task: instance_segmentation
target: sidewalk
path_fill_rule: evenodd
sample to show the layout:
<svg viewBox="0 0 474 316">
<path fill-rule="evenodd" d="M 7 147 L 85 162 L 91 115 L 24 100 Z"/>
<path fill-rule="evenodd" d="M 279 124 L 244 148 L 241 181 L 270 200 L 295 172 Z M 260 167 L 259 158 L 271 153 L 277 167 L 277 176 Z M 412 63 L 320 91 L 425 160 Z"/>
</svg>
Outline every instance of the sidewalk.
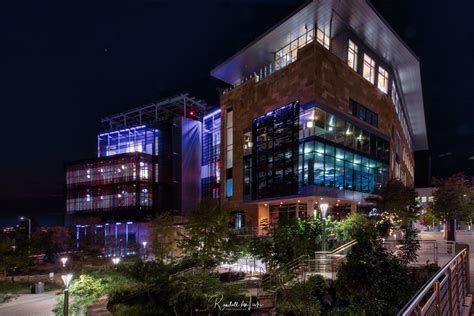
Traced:
<svg viewBox="0 0 474 316">
<path fill-rule="evenodd" d="M 54 315 L 53 310 L 57 295 L 58 290 L 37 294 L 20 294 L 18 298 L 6 303 L 0 305 L 0 315 L 11 316 L 45 316 Z"/>
</svg>

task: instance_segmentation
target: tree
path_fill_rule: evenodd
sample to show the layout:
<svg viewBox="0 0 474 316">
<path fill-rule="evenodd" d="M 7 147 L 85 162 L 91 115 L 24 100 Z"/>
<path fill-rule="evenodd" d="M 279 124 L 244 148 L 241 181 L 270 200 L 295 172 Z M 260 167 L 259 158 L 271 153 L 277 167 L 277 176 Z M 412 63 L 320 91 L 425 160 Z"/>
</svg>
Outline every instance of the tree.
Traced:
<svg viewBox="0 0 474 316">
<path fill-rule="evenodd" d="M 14 239 L 2 234 L 0 237 L 0 271 L 3 272 L 4 276 L 7 276 L 7 272 L 8 273 L 14 272 L 24 267 L 28 264 L 28 259 L 26 253 L 20 249 L 15 248 L 16 244 Z"/>
<path fill-rule="evenodd" d="M 385 214 L 389 216 L 395 224 L 401 226 L 406 225 L 418 219 L 420 215 L 420 209 L 417 200 L 417 193 L 414 188 L 405 186 L 401 181 L 394 179 L 388 182 L 381 190 L 377 191 L 375 196 L 371 196 L 365 200 L 374 204 L 379 214 Z"/>
<path fill-rule="evenodd" d="M 370 196 L 367 200 L 375 205 L 380 217 L 382 223 L 379 227 L 379 232 L 383 230 L 386 234 L 390 229 L 389 221 L 393 226 L 393 228 L 400 229 L 404 231 L 403 237 L 400 242 L 402 246 L 401 248 L 400 259 L 406 263 L 416 261 L 417 257 L 417 252 L 420 247 L 417 230 L 413 228 L 413 222 L 419 218 L 421 209 L 417 200 L 417 193 L 414 188 L 405 186 L 400 180 L 392 179 L 382 189 L 378 191 L 376 196 Z"/>
<path fill-rule="evenodd" d="M 154 254 L 156 258 L 161 260 L 165 259 L 173 248 L 175 238 L 174 238 L 176 229 L 173 223 L 173 218 L 168 213 L 164 213 L 157 216 L 150 222 L 151 230 L 151 246 Z"/>
<path fill-rule="evenodd" d="M 54 260 L 54 255 L 66 251 L 70 249 L 71 235 L 69 229 L 64 227 L 51 227 L 46 230 L 42 230 L 35 232 L 32 236 L 32 247 L 36 253 L 40 253 L 45 254 L 48 260 Z"/>
<path fill-rule="evenodd" d="M 438 222 L 439 224 L 440 220 L 433 212 L 432 207 L 427 207 L 429 208 L 425 208 L 425 209 L 421 216 L 421 220 L 424 226 L 430 226 L 434 227 Z"/>
<path fill-rule="evenodd" d="M 362 225 L 355 227 L 354 235 L 357 241 L 347 256 L 347 260 L 342 265 L 338 273 L 338 278 L 336 282 L 336 286 L 339 299 L 348 301 L 351 307 L 356 310 L 356 315 L 395 315 L 398 311 L 409 299 L 416 289 L 415 285 L 411 281 L 411 276 L 405 264 L 397 257 L 388 252 L 384 247 L 377 228 L 374 221 L 369 221 Z"/>
<path fill-rule="evenodd" d="M 434 182 L 436 189 L 433 194 L 433 202 L 431 206 L 434 215 L 446 222 L 447 232 L 446 237 L 450 240 L 454 240 L 454 235 L 455 229 L 453 220 L 468 220 L 472 217 L 473 209 L 473 194 L 467 183 L 466 179 L 462 173 L 458 173 L 444 179 L 435 179 Z"/>
<path fill-rule="evenodd" d="M 188 222 L 185 226 L 184 232 L 179 234 L 178 246 L 182 252 L 184 256 L 196 261 L 200 266 L 211 267 L 217 265 L 219 262 L 226 261 L 229 257 L 232 247 L 229 247 L 231 231 L 230 225 L 231 221 L 231 213 L 221 207 L 217 201 L 210 199 L 204 199 L 191 211 L 188 217 Z"/>
<path fill-rule="evenodd" d="M 322 223 L 318 218 L 310 221 L 299 219 L 294 223 L 281 225 L 267 228 L 268 235 L 264 237 L 256 236 L 251 242 L 250 251 L 254 257 L 264 260 L 269 267 L 276 267 L 289 262 L 303 255 L 314 254 L 315 251 L 321 250 Z"/>
</svg>

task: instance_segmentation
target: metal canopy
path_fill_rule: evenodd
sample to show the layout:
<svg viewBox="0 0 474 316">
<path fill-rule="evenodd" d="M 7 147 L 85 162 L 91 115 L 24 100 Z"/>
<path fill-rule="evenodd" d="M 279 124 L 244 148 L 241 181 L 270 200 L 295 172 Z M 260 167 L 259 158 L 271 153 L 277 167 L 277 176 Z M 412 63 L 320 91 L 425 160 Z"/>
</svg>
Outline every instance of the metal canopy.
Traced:
<svg viewBox="0 0 474 316">
<path fill-rule="evenodd" d="M 316 24 L 321 30 L 331 24 L 332 34 L 336 34 L 343 29 L 350 29 L 370 48 L 394 68 L 395 77 L 399 78 L 400 92 L 410 126 L 413 133 L 413 142 L 414 150 L 426 150 L 428 146 L 419 62 L 418 58 L 400 38 L 367 0 L 314 0 L 306 3 L 287 18 L 230 58 L 211 71 L 212 76 L 232 85 L 273 61 L 275 52 L 289 43 L 289 39 L 303 33 L 306 28 L 310 29 Z"/>
<path fill-rule="evenodd" d="M 166 120 L 174 116 L 197 117 L 204 114 L 206 108 L 206 104 L 203 100 L 198 100 L 186 93 L 154 103 L 131 110 L 103 118 L 101 122 L 106 124 L 108 129 L 112 131 L 118 129 Z"/>
</svg>

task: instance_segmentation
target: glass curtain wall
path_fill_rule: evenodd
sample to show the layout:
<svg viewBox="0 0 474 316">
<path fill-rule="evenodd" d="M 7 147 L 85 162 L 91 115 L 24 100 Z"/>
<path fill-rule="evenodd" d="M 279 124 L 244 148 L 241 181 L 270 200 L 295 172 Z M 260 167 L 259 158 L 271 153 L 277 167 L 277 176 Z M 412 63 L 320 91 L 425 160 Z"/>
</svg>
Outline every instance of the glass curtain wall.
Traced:
<svg viewBox="0 0 474 316">
<path fill-rule="evenodd" d="M 84 211 L 93 211 L 128 208 L 134 207 L 147 208 L 152 208 L 153 179 L 152 174 L 152 157 L 143 155 L 124 156 L 115 156 L 110 159 L 103 159 L 87 162 L 71 164 L 66 167 L 67 207 L 67 212 Z"/>
<path fill-rule="evenodd" d="M 299 100 L 253 120 L 253 142 L 255 145 L 255 154 L 253 155 L 252 170 L 255 186 L 253 186 L 252 198 L 257 199 L 267 197 L 291 195 L 297 193 L 298 185 L 297 168 L 298 170 L 298 144 L 299 110 L 300 110 Z"/>
<path fill-rule="evenodd" d="M 244 133 L 244 150 L 245 154 L 243 167 L 244 195 L 251 195 L 252 199 L 257 199 L 293 195 L 298 193 L 298 187 L 316 185 L 331 188 L 349 190 L 369 193 L 381 188 L 388 180 L 389 174 L 389 162 L 390 142 L 380 136 L 374 134 L 343 118 L 328 112 L 318 107 L 314 107 L 300 112 L 299 102 L 294 102 L 253 120 L 253 131 Z M 251 137 L 253 150 L 248 150 L 248 138 Z"/>
<path fill-rule="evenodd" d="M 300 120 L 301 124 L 300 137 L 300 152 L 301 156 L 299 174 L 300 185 L 318 185 L 335 188 L 365 192 L 372 192 L 388 180 L 388 167 L 390 143 L 386 140 L 354 125 L 354 124 L 316 107 L 301 112 Z"/>
<path fill-rule="evenodd" d="M 221 110 L 218 110 L 205 116 L 203 120 L 202 161 L 201 171 L 202 185 L 202 196 L 217 199 L 220 197 L 220 154 L 221 132 Z"/>
<path fill-rule="evenodd" d="M 98 137 L 98 157 L 112 156 L 114 155 L 133 152 L 146 153 L 152 155 L 158 155 L 158 144 L 159 130 L 143 126 L 136 127 L 100 134 Z"/>
</svg>

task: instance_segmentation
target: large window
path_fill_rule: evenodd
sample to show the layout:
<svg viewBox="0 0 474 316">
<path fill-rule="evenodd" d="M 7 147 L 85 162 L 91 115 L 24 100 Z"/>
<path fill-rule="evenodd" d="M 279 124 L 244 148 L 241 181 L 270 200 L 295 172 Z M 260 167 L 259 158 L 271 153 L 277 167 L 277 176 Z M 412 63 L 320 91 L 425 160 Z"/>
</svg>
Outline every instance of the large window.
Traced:
<svg viewBox="0 0 474 316">
<path fill-rule="evenodd" d="M 298 186 L 297 172 L 298 164 L 298 156 L 299 102 L 296 101 L 257 118 L 253 122 L 253 137 L 255 140 L 255 153 L 251 164 L 253 177 L 257 183 L 251 184 L 252 192 L 252 198 L 256 199 L 275 196 L 280 196 L 296 194 Z"/>
<path fill-rule="evenodd" d="M 205 197 L 219 198 L 220 194 L 220 160 L 221 126 L 221 111 L 220 109 L 204 116 L 203 121 L 202 148 L 202 164 L 201 168 L 202 196 Z"/>
<path fill-rule="evenodd" d="M 355 43 L 350 40 L 349 39 L 348 46 L 348 51 L 347 62 L 349 66 L 350 67 L 355 71 L 357 71 L 357 66 L 358 50 L 358 46 L 354 44 Z"/>
<path fill-rule="evenodd" d="M 354 151 L 337 146 L 336 147 L 322 140 L 307 140 L 301 146 L 305 148 L 302 160 L 304 168 L 300 170 L 301 173 L 302 185 L 318 185 L 332 188 L 358 191 L 365 192 L 374 192 L 375 189 L 380 189 L 383 183 L 388 180 L 388 164 L 379 160 L 373 159 L 365 155 L 353 153 Z"/>
<path fill-rule="evenodd" d="M 269 207 L 270 217 L 270 224 L 274 225 L 279 224 L 290 224 L 295 222 L 299 218 L 305 219 L 307 212 L 307 204 L 299 203 L 295 204 L 287 204 L 273 205 Z"/>
<path fill-rule="evenodd" d="M 380 66 L 378 68 L 378 87 L 382 92 L 387 93 L 388 93 L 388 87 L 389 77 L 388 73 L 385 69 Z"/>
<path fill-rule="evenodd" d="M 363 77 L 367 80 L 373 84 L 374 84 L 375 80 L 375 61 L 370 57 L 366 54 L 364 54 L 363 74 Z"/>
<path fill-rule="evenodd" d="M 98 135 L 98 157 L 111 156 L 126 153 L 134 153 L 132 152 L 146 153 L 152 155 L 158 155 L 158 149 L 159 131 L 155 129 L 144 126 L 138 126 L 121 130 L 109 132 Z"/>
<path fill-rule="evenodd" d="M 305 46 L 310 43 L 314 40 L 314 29 L 310 29 L 302 34 L 285 46 L 277 51 L 275 54 L 275 69 L 277 70 L 282 68 L 293 62 L 297 59 L 297 54 L 299 49 Z"/>
<path fill-rule="evenodd" d="M 226 187 L 226 196 L 230 198 L 233 194 L 232 176 L 233 160 L 233 112 L 231 108 L 226 111 L 226 171 L 227 175 L 226 180 L 227 178 Z"/>
<path fill-rule="evenodd" d="M 376 127 L 378 127 L 378 115 L 354 100 L 350 99 L 349 104 L 349 113 L 363 121 L 364 121 Z"/>
<path fill-rule="evenodd" d="M 318 26 L 317 31 L 317 42 L 324 46 L 327 49 L 331 48 L 330 47 L 330 29 L 329 25 L 327 25 L 320 28 Z"/>
<path fill-rule="evenodd" d="M 66 166 L 67 212 L 70 213 L 78 211 L 98 211 L 114 209 L 134 208 L 138 207 L 151 208 L 153 189 L 152 185 L 154 172 L 152 173 L 154 165 L 151 156 L 143 154 L 122 154 L 90 161 L 69 164 Z"/>
<path fill-rule="evenodd" d="M 334 188 L 367 192 L 372 192 L 388 180 L 388 166 L 390 142 L 367 131 L 335 115 L 316 107 L 303 111 L 300 116 L 300 123 L 302 131 L 300 133 L 300 165 L 298 177 L 301 185 L 319 185 Z M 324 123 L 319 125 L 318 120 Z"/>
<path fill-rule="evenodd" d="M 389 141 L 364 129 L 341 117 L 317 107 L 310 108 L 300 112 L 298 101 L 261 116 L 254 120 L 252 133 L 255 146 L 253 154 L 245 156 L 243 169 L 244 177 L 244 194 L 252 193 L 252 199 L 269 198 L 297 194 L 299 186 L 317 185 L 326 187 L 364 192 L 373 192 L 388 180 L 388 167 L 390 147 Z"/>
</svg>

